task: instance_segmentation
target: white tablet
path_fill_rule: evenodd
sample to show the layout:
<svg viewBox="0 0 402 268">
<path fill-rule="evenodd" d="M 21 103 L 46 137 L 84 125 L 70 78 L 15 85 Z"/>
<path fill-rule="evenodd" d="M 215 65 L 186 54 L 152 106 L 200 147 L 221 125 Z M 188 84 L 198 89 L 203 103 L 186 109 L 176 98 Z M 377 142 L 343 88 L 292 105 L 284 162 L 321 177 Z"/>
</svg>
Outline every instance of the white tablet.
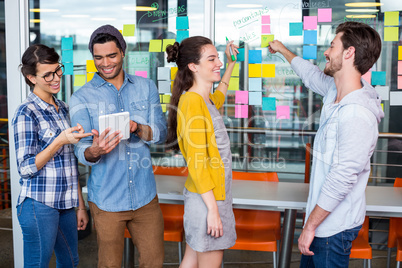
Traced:
<svg viewBox="0 0 402 268">
<path fill-rule="evenodd" d="M 127 139 L 130 137 L 130 123 L 129 112 L 120 112 L 122 113 L 117 113 L 99 116 L 99 135 L 106 130 L 106 128 L 110 127 L 111 129 L 108 135 L 116 131 L 120 130 L 122 135 L 123 135 L 122 140 Z"/>
</svg>

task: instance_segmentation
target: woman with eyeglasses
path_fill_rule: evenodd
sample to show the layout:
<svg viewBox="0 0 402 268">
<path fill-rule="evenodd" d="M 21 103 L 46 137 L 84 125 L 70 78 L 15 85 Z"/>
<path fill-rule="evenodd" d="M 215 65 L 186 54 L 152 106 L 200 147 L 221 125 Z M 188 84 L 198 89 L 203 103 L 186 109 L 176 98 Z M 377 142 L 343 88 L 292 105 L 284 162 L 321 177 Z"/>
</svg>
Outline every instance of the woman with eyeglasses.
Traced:
<svg viewBox="0 0 402 268">
<path fill-rule="evenodd" d="M 17 215 L 22 230 L 24 243 L 24 267 L 48 267 L 53 251 L 55 251 L 57 267 L 78 267 L 78 230 L 84 230 L 88 222 L 88 217 L 78 180 L 78 163 L 74 155 L 72 144 L 76 143 L 82 138 L 92 135 L 91 133 L 84 133 L 84 129 L 79 125 L 70 128 L 69 111 L 67 105 L 53 96 L 60 91 L 60 83 L 65 67 L 59 63 L 59 56 L 54 49 L 41 44 L 37 44 L 29 47 L 24 53 L 22 58 L 21 71 L 27 84 L 31 87 L 31 91 L 27 98 L 18 108 L 13 118 L 14 136 L 18 169 L 20 176 L 21 189 L 17 206 Z"/>
</svg>

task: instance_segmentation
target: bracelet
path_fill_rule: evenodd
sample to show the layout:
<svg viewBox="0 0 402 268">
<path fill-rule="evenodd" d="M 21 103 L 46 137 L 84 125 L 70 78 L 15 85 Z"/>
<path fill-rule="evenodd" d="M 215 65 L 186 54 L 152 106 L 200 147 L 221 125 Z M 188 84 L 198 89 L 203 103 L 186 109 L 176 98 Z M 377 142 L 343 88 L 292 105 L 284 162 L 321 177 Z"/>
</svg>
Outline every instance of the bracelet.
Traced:
<svg viewBox="0 0 402 268">
<path fill-rule="evenodd" d="M 229 84 L 223 81 L 220 81 L 220 83 L 225 84 L 228 88 L 229 86 Z"/>
</svg>

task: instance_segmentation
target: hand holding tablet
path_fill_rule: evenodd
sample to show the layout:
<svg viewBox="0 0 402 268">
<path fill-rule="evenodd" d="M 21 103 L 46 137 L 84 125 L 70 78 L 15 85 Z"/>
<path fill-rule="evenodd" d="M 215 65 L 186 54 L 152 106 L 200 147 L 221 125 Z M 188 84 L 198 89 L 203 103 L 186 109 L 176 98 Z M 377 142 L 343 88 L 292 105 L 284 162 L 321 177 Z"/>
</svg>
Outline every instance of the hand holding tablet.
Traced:
<svg viewBox="0 0 402 268">
<path fill-rule="evenodd" d="M 109 126 L 111 128 L 107 136 L 110 134 L 120 130 L 121 134 L 123 135 L 122 140 L 128 139 L 130 136 L 130 121 L 129 112 L 120 112 L 122 113 L 117 113 L 99 116 L 99 134 L 103 133 Z"/>
</svg>

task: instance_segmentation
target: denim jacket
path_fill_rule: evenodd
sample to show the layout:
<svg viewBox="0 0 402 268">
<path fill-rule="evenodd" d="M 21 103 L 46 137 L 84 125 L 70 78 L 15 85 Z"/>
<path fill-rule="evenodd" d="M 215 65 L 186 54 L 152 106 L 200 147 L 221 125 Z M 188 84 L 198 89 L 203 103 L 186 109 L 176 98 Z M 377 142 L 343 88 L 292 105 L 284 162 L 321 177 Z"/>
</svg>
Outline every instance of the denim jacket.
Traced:
<svg viewBox="0 0 402 268">
<path fill-rule="evenodd" d="M 81 163 L 93 167 L 88 182 L 88 200 L 96 204 L 100 209 L 111 212 L 135 210 L 149 203 L 156 195 L 156 185 L 152 169 L 152 164 L 149 146 L 152 143 L 164 143 L 167 132 L 166 120 L 162 111 L 157 88 L 152 80 L 124 73 L 124 82 L 119 91 L 112 85 L 95 73 L 94 78 L 73 94 L 70 101 L 70 113 L 72 125 L 81 124 L 86 132 L 90 132 L 93 128 L 99 131 L 99 116 L 126 111 L 130 113 L 130 120 L 151 127 L 153 135 L 152 141 L 144 141 L 131 132 L 129 140 L 123 140 L 108 154 L 103 156 L 96 162 L 90 162 L 85 159 L 84 154 L 85 150 L 92 145 L 92 137 L 85 138 L 75 145 L 75 153 Z"/>
</svg>

